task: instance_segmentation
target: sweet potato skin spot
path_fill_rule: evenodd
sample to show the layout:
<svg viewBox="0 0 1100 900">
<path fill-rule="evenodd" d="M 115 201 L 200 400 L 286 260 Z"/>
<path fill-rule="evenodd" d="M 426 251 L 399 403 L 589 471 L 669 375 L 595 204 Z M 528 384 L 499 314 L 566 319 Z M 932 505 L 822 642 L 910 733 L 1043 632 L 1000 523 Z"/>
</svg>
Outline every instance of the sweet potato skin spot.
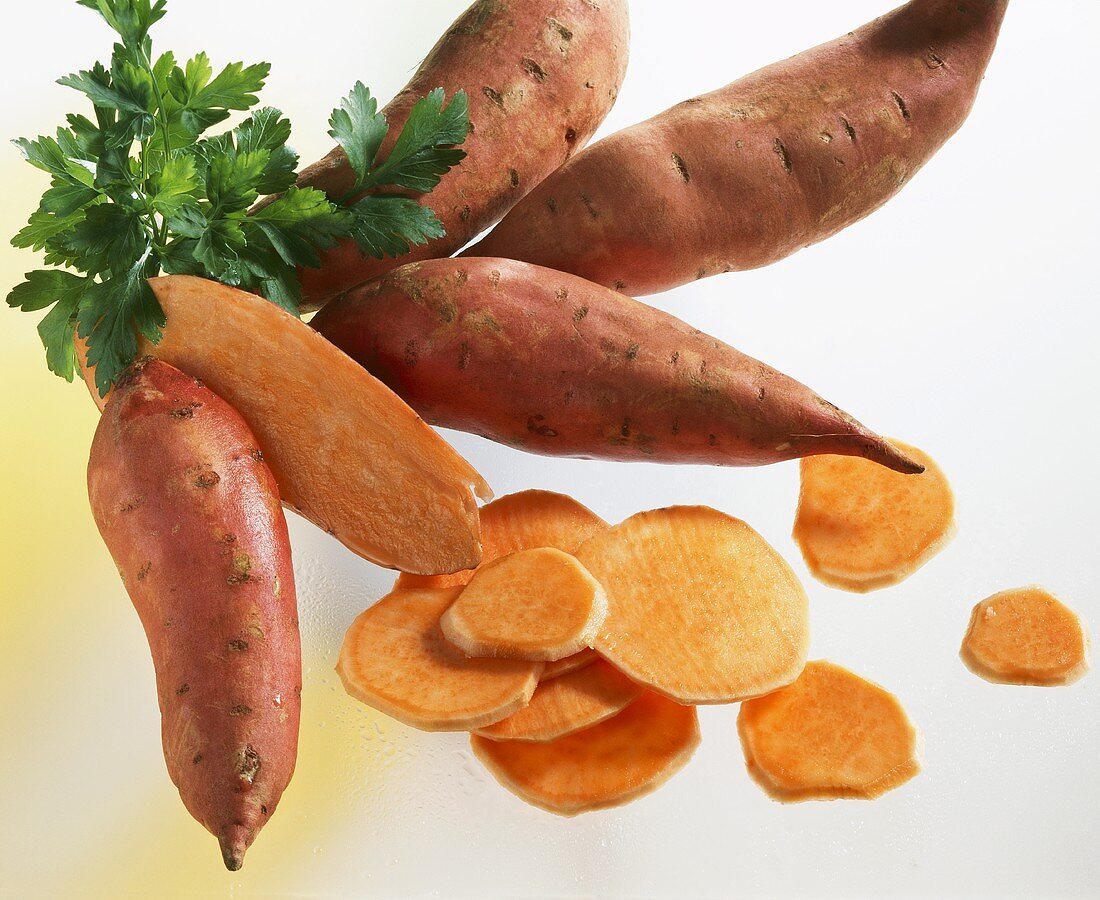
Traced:
<svg viewBox="0 0 1100 900">
<path fill-rule="evenodd" d="M 960 652 L 962 660 L 976 675 L 995 683 L 1040 686 L 1068 685 L 1083 676 L 1089 670 L 1089 635 L 1079 617 L 1050 593 L 1037 586 L 1002 591 L 975 605 Z"/>
<path fill-rule="evenodd" d="M 774 799 L 786 802 L 816 799 L 858 798 L 871 800 L 909 780 L 919 772 L 918 735 L 897 699 L 884 689 L 831 662 L 821 660 L 809 662 L 797 681 L 775 692 L 743 703 L 738 718 L 738 728 L 750 775 Z"/>
<path fill-rule="evenodd" d="M 470 737 L 474 753 L 502 785 L 527 802 L 558 815 L 567 816 L 620 805 L 650 793 L 678 772 L 689 760 L 700 741 L 697 714 L 693 707 L 679 705 L 649 690 L 614 717 L 592 727 L 548 742 L 493 741 L 475 734 Z"/>
</svg>

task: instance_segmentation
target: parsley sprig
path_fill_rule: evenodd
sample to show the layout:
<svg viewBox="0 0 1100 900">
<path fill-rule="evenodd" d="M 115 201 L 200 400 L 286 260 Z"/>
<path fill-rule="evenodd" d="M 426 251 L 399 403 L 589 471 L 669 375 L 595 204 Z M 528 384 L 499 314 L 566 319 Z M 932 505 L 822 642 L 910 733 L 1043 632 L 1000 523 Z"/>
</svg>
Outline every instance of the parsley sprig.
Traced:
<svg viewBox="0 0 1100 900">
<path fill-rule="evenodd" d="M 118 36 L 109 68 L 100 63 L 58 81 L 85 94 L 92 105 L 93 117 L 71 114 L 55 135 L 14 141 L 28 162 L 50 175 L 50 186 L 26 226 L 11 240 L 14 246 L 44 252 L 46 268 L 33 271 L 7 296 L 8 305 L 27 311 L 49 310 L 38 325 L 50 370 L 71 381 L 77 369 L 74 332 L 87 342 L 88 362 L 95 367 L 97 388 L 103 396 L 136 354 L 138 333 L 157 343 L 166 319 L 146 279 L 161 273 L 199 275 L 253 291 L 297 315 L 301 296 L 296 267 L 319 267 L 319 252 L 350 236 L 369 257 L 398 256 L 445 233 L 433 211 L 397 191 L 430 192 L 466 154 L 458 148 L 470 129 L 466 95 L 458 91 L 447 104 L 441 88 L 418 100 L 387 155 L 378 156 L 389 127 L 368 89 L 359 82 L 330 117 L 331 134 L 344 149 L 357 178 L 346 197 L 330 198 L 317 189 L 296 187 L 298 156 L 287 144 L 292 127 L 277 108 L 257 108 L 235 127 L 213 136 L 207 132 L 236 113 L 256 108 L 270 65 L 230 63 L 216 75 L 204 52 L 180 65 L 170 51 L 154 57 L 148 30 L 165 15 L 166 0 L 76 0 L 80 5 L 97 11 Z M 261 195 L 279 195 L 252 215 L 248 211 Z"/>
</svg>

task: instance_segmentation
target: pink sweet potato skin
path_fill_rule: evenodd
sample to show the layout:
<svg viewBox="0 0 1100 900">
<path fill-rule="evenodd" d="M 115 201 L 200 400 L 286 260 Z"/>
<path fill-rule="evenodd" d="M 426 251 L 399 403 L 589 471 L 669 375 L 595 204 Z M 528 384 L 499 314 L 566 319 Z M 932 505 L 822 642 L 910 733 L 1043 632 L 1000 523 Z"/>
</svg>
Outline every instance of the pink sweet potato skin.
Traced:
<svg viewBox="0 0 1100 900">
<path fill-rule="evenodd" d="M 534 453 L 619 460 L 726 465 L 758 465 L 820 453 L 864 456 L 904 472 L 921 470 L 890 445 L 800 383 L 646 304 L 573 276 L 512 260 L 464 258 L 424 261 L 403 266 L 336 299 L 312 320 L 315 328 L 397 392 L 430 423 L 475 433 Z"/>
<path fill-rule="evenodd" d="M 317 308 L 337 293 L 410 260 L 449 256 L 497 221 L 532 188 L 586 144 L 613 105 L 626 70 L 629 32 L 627 0 L 478 0 L 449 27 L 409 83 L 384 109 L 391 130 L 381 152 L 387 154 L 415 102 L 433 89 L 443 87 L 449 97 L 459 90 L 467 91 L 473 130 L 463 145 L 469 156 L 425 199 L 443 223 L 447 236 L 416 248 L 399 260 L 364 258 L 351 241 L 322 256 L 323 269 L 304 269 L 300 272 L 307 308 Z M 299 184 L 323 189 L 332 196 L 340 196 L 352 187 L 353 175 L 342 150 L 338 148 L 303 172 Z"/>
<path fill-rule="evenodd" d="M 1008 0 L 916 0 L 842 38 L 767 67 L 707 95 L 692 99 L 590 146 L 541 184 L 466 255 L 509 257 L 559 269 L 636 296 L 651 294 L 716 273 L 762 267 L 830 236 L 872 212 L 895 194 L 962 124 L 972 106 L 998 34 Z"/>
<path fill-rule="evenodd" d="M 276 484 L 245 421 L 226 403 L 194 379 L 158 360 L 141 362 L 120 379 L 101 418 L 92 445 L 87 481 L 93 515 L 144 626 L 154 661 L 166 766 L 189 812 L 220 840 L 226 866 L 236 870 L 258 831 L 272 815 L 295 767 L 300 710 L 301 660 L 294 581 L 288 536 Z"/>
</svg>

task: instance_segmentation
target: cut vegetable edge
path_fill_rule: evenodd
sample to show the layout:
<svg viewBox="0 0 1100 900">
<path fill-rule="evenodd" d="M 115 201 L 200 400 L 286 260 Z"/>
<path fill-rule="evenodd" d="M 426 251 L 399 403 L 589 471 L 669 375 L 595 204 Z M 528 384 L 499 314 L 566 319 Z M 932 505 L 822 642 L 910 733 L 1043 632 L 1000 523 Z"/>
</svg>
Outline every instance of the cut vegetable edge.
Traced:
<svg viewBox="0 0 1100 900">
<path fill-rule="evenodd" d="M 477 625 L 462 613 L 462 593 L 440 619 L 440 625 L 445 637 L 470 657 L 485 658 L 517 659 L 531 661 L 558 662 L 592 647 L 607 614 L 608 601 L 605 589 L 575 557 L 555 548 L 545 547 L 519 551 L 492 560 L 477 571 L 464 590 L 477 589 L 477 574 L 504 563 L 513 556 L 551 550 L 556 556 L 568 557 L 592 593 L 591 606 L 583 626 L 570 640 L 552 644 L 539 644 L 532 638 L 523 647 L 517 643 L 509 645 L 479 637 L 474 634 Z"/>
<path fill-rule="evenodd" d="M 601 660 L 592 665 L 581 667 L 554 679 L 541 681 L 529 703 L 511 716 L 479 729 L 474 729 L 474 733 L 491 740 L 543 743 L 586 730 L 617 715 L 641 697 L 646 688 L 629 679 L 608 662 Z M 540 731 L 529 725 L 525 730 L 507 730 L 511 719 L 524 719 L 535 710 L 541 702 L 540 692 L 546 692 L 554 703 L 556 692 L 574 687 L 570 682 L 585 682 L 594 679 L 606 679 L 606 684 L 596 688 L 605 696 L 593 699 L 593 706 L 583 715 L 574 717 L 571 721 L 564 721 L 565 715 L 553 729 L 544 725 Z M 581 687 L 581 693 L 588 691 L 590 686 Z"/>
<path fill-rule="evenodd" d="M 614 795 L 589 802 L 554 803 L 533 792 L 512 777 L 492 756 L 493 747 L 517 742 L 494 741 L 472 734 L 470 738 L 474 754 L 496 780 L 506 789 L 528 804 L 564 818 L 571 818 L 584 813 L 620 807 L 655 792 L 686 766 L 702 741 L 697 715 L 691 707 L 692 712 L 690 733 L 680 748 L 666 760 L 660 771 Z M 556 740 L 569 740 L 597 729 L 609 727 L 621 716 L 630 712 L 646 699 L 644 695 L 613 717 L 592 727 Z M 545 744 L 528 746 L 552 746 L 554 741 Z M 660 697 L 661 702 L 670 702 L 665 697 Z"/>
<path fill-rule="evenodd" d="M 960 659 L 971 673 L 992 684 L 1023 687 L 1062 687 L 1074 684 L 1091 671 L 1092 663 L 1092 646 L 1089 626 L 1084 617 L 1074 609 L 1065 607 L 1075 618 L 1081 634 L 1083 646 L 1082 658 L 1077 664 L 1063 673 L 1047 677 L 1036 675 L 1034 670 L 1019 669 L 1012 672 L 1003 672 L 990 668 L 975 655 L 968 641 L 984 608 L 992 601 L 1005 595 L 1021 590 L 1036 590 L 1050 594 L 1042 586 L 1035 584 L 1020 588 L 1010 588 L 992 595 L 977 603 L 972 610 L 970 618 L 959 652 Z"/>
<path fill-rule="evenodd" d="M 792 534 L 807 567 L 813 577 L 822 584 L 851 593 L 864 594 L 899 584 L 913 576 L 948 546 L 956 537 L 958 530 L 957 519 L 953 519 L 947 530 L 916 557 L 901 568 L 855 576 L 848 572 L 839 572 L 819 563 L 801 534 L 801 529 L 795 529 Z"/>
<path fill-rule="evenodd" d="M 540 677 L 540 682 L 549 681 L 568 673 L 588 666 L 601 658 L 600 654 L 591 647 L 587 647 L 570 656 L 565 657 L 556 661 L 547 662 Z"/>
</svg>

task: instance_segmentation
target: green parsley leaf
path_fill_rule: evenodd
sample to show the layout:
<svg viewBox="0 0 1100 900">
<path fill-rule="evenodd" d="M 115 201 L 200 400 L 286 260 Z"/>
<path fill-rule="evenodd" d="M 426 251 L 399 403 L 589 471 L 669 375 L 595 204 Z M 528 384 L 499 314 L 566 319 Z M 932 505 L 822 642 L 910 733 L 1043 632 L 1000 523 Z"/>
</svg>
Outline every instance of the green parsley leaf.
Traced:
<svg viewBox="0 0 1100 900">
<path fill-rule="evenodd" d="M 341 101 L 340 107 L 333 111 L 329 121 L 330 127 L 329 133 L 344 150 L 360 184 L 365 180 L 388 129 L 386 117 L 377 111 L 377 102 L 363 83 L 358 81 L 349 95 Z"/>
<path fill-rule="evenodd" d="M 161 170 L 153 175 L 150 180 L 153 193 L 149 200 L 149 206 L 163 217 L 170 218 L 180 211 L 185 204 L 192 202 L 202 188 L 202 182 L 198 173 L 195 158 L 188 155 L 180 155 L 168 159 Z"/>
<path fill-rule="evenodd" d="M 71 231 L 84 217 L 84 212 L 79 212 L 63 217 L 39 209 L 31 215 L 27 225 L 17 233 L 11 242 L 14 247 L 31 249 L 39 251 L 46 247 L 47 243 L 58 236 Z"/>
<path fill-rule="evenodd" d="M 465 92 L 457 92 L 445 107 L 443 89 L 436 89 L 414 104 L 405 126 L 388 157 L 363 179 L 360 188 L 380 186 L 398 187 L 422 193 L 430 192 L 439 182 L 442 175 L 465 158 L 465 152 L 453 146 L 464 141 L 469 131 L 468 102 Z"/>
<path fill-rule="evenodd" d="M 260 194 L 272 194 L 284 192 L 293 185 L 296 179 L 298 156 L 292 149 L 286 146 L 291 134 L 291 124 L 277 108 L 265 107 L 254 112 L 234 130 L 238 152 L 266 151 L 269 155 L 267 163 L 257 185 Z"/>
<path fill-rule="evenodd" d="M 428 240 L 444 236 L 445 230 L 433 211 L 410 198 L 384 195 L 368 195 L 355 203 L 351 208 L 354 219 L 352 235 L 362 253 L 379 259 L 386 255 L 399 256 L 409 251 L 411 245 L 425 244 Z"/>
<path fill-rule="evenodd" d="M 53 307 L 37 327 L 46 352 L 47 363 L 50 370 L 69 381 L 73 379 L 76 363 L 73 342 L 73 318 L 87 285 L 87 279 L 59 270 L 37 270 L 26 274 L 26 281 L 15 287 L 7 297 L 7 305 L 29 312 Z"/>
<path fill-rule="evenodd" d="M 236 152 L 216 156 L 211 160 L 206 179 L 206 194 L 211 203 L 218 211 L 233 212 L 246 210 L 259 196 L 259 186 L 270 158 L 269 150 L 257 150 L 241 153 Z"/>
<path fill-rule="evenodd" d="M 118 33 L 127 44 L 139 44 L 144 41 L 151 26 L 165 15 L 166 0 L 156 0 L 152 3 L 147 0 L 77 0 L 79 5 L 98 11 L 112 29 Z"/>
<path fill-rule="evenodd" d="M 101 196 L 98 190 L 81 184 L 77 184 L 55 177 L 51 182 L 51 188 L 43 195 L 40 205 L 42 211 L 64 218 L 96 200 Z"/>
<path fill-rule="evenodd" d="M 248 219 L 248 223 L 258 226 L 273 248 L 287 265 L 317 267 L 321 263 L 314 248 L 328 249 L 334 246 L 338 238 L 348 235 L 352 226 L 352 218 L 348 211 L 333 206 L 322 191 L 311 188 L 290 188 L 286 193 Z"/>
</svg>

